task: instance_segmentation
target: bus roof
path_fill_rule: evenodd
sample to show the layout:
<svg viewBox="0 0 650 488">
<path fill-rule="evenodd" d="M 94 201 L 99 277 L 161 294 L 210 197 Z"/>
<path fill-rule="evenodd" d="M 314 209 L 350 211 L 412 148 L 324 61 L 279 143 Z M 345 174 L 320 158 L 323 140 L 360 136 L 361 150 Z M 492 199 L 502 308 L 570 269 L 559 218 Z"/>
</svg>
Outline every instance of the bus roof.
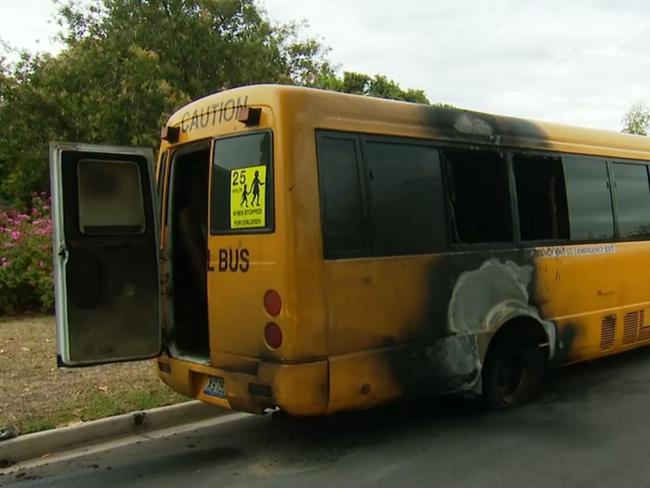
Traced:
<svg viewBox="0 0 650 488">
<path fill-rule="evenodd" d="M 210 115 L 214 121 L 216 113 L 232 111 L 231 120 L 236 108 L 243 105 L 267 105 L 276 110 L 286 108 L 282 116 L 297 117 L 303 121 L 308 120 L 317 128 L 432 139 L 448 142 L 459 142 L 500 147 L 512 147 L 637 159 L 650 159 L 650 138 L 608 131 L 472 111 L 458 108 L 434 106 L 355 95 L 317 89 L 280 85 L 250 85 L 221 92 L 201 98 L 185 106 L 169 118 L 168 126 L 187 124 L 189 120 Z"/>
</svg>

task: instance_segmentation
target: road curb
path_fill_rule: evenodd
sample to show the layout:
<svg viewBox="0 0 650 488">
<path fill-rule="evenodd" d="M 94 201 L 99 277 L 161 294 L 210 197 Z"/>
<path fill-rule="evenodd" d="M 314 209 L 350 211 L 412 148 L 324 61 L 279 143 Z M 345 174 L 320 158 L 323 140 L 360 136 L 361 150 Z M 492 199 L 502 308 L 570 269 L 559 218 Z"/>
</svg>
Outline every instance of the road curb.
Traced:
<svg viewBox="0 0 650 488">
<path fill-rule="evenodd" d="M 0 442 L 0 465 L 6 466 L 92 443 L 136 433 L 144 433 L 199 421 L 229 414 L 232 412 L 198 401 L 190 401 L 184 403 L 142 411 L 138 411 L 88 422 L 79 425 L 54 429 L 25 435 L 9 440 Z"/>
</svg>

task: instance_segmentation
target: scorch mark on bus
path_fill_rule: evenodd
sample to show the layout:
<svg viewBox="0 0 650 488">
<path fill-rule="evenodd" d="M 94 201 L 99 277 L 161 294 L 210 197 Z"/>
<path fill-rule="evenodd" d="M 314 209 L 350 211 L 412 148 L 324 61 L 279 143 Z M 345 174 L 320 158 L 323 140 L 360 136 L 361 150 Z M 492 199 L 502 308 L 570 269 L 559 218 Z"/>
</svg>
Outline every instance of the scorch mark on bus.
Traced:
<svg viewBox="0 0 650 488">
<path fill-rule="evenodd" d="M 556 337 L 555 327 L 553 323 L 543 319 L 535 307 L 530 305 L 528 288 L 532 281 L 533 273 L 533 265 L 519 265 L 510 260 L 502 262 L 497 259 L 491 259 L 483 263 L 478 269 L 463 272 L 456 281 L 448 307 L 447 316 L 448 336 L 439 340 L 427 350 L 427 355 L 438 374 L 445 377 L 464 379 L 465 384 L 457 385 L 457 389 L 471 389 L 480 390 L 480 373 L 482 369 L 482 362 L 478 338 L 483 334 L 492 334 L 502 325 L 515 318 L 529 317 L 541 324 L 546 332 L 550 349 L 550 357 L 553 356 Z M 485 289 L 490 289 L 492 293 L 485 293 Z"/>
<path fill-rule="evenodd" d="M 473 114 L 463 113 L 458 116 L 458 117 L 453 127 L 460 133 L 484 136 L 492 138 L 494 136 L 494 132 L 491 126 L 487 122 Z"/>
</svg>

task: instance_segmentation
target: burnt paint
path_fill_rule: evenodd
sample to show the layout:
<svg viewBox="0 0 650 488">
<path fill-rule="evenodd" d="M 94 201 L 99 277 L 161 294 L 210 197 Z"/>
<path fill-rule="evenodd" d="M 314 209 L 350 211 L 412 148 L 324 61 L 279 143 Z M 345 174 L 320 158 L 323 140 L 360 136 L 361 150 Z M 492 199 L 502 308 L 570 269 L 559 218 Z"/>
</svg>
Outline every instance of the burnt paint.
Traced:
<svg viewBox="0 0 650 488">
<path fill-rule="evenodd" d="M 484 145 L 499 147 L 515 140 L 533 141 L 537 149 L 551 149 L 552 145 L 548 139 L 547 135 L 540 126 L 532 122 L 522 119 L 475 112 L 454 108 L 426 107 L 424 115 L 427 126 L 439 134 L 439 138 L 447 138 Z"/>
<path fill-rule="evenodd" d="M 396 347 L 390 358 L 391 368 L 405 395 L 421 395 L 469 390 L 479 393 L 483 358 L 485 351 L 479 347 L 479 336 L 486 333 L 489 338 L 508 320 L 507 314 L 495 318 L 496 322 L 490 324 L 488 314 L 504 303 L 512 306 L 513 317 L 527 312 L 529 317 L 535 318 L 536 309 L 536 297 L 537 263 L 530 250 L 516 249 L 499 251 L 480 251 L 450 254 L 442 257 L 430 267 L 428 282 L 428 301 L 427 310 L 420 323 L 416 327 L 417 333 L 406 340 L 411 344 L 404 347 Z M 459 331 L 458 321 L 450 317 L 450 304 L 463 276 L 496 263 L 517 273 L 525 273 L 518 283 L 525 286 L 525 294 L 517 289 L 518 284 L 506 279 L 495 279 L 487 286 L 480 282 L 481 293 L 470 293 L 475 299 L 471 304 L 467 299 L 463 305 L 469 318 L 466 329 Z M 556 335 L 552 348 L 555 352 L 551 366 L 559 366 L 565 363 L 576 333 L 572 327 L 563 327 Z M 509 303 L 510 299 L 522 299 L 527 298 L 526 303 Z M 537 314 L 540 325 L 546 320 Z"/>
<path fill-rule="evenodd" d="M 572 350 L 572 347 L 575 342 L 579 329 L 579 325 L 568 323 L 559 328 L 557 336 L 555 353 L 548 366 L 553 369 L 558 368 L 570 362 L 570 354 Z"/>
<path fill-rule="evenodd" d="M 532 311 L 537 311 L 537 261 L 531 252 L 521 249 L 478 251 L 444 255 L 432 265 L 428 275 L 428 301 L 426 310 L 412 337 L 404 341 L 413 345 L 396 349 L 391 358 L 391 368 L 406 395 L 449 392 L 480 388 L 483 353 L 479 347 L 478 334 L 493 334 L 500 324 L 494 324 L 488 329 L 479 328 L 473 331 L 452 330 L 449 315 L 449 305 L 459 280 L 464 273 L 478 270 L 488 261 L 495 260 L 500 263 L 511 263 L 520 269 L 530 269 L 526 285 L 527 303 L 519 304 Z M 440 139 L 480 145 L 484 147 L 498 149 L 517 140 L 535 141 L 535 149 L 551 149 L 552 145 L 546 134 L 537 124 L 521 119 L 497 116 L 452 108 L 427 107 L 424 114 L 426 125 L 437 133 Z M 565 363 L 576 334 L 572 327 L 563 327 L 560 331 L 548 321 L 556 332 L 552 349 L 555 353 L 552 365 L 558 366 Z M 496 307 L 499 299 L 512 293 L 512 283 L 504 281 L 486 288 L 474 311 L 490 309 L 490 299 Z"/>
</svg>

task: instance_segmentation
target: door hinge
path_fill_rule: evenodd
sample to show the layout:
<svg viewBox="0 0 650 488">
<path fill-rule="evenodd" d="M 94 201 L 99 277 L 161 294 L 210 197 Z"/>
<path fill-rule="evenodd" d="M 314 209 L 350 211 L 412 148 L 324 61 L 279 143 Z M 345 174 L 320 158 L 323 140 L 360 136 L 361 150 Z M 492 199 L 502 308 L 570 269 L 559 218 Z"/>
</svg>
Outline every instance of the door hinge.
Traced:
<svg viewBox="0 0 650 488">
<path fill-rule="evenodd" d="M 60 247 L 58 253 L 57 253 L 59 257 L 63 258 L 67 258 L 68 256 L 68 252 L 67 248 L 63 245 L 61 246 Z"/>
</svg>

